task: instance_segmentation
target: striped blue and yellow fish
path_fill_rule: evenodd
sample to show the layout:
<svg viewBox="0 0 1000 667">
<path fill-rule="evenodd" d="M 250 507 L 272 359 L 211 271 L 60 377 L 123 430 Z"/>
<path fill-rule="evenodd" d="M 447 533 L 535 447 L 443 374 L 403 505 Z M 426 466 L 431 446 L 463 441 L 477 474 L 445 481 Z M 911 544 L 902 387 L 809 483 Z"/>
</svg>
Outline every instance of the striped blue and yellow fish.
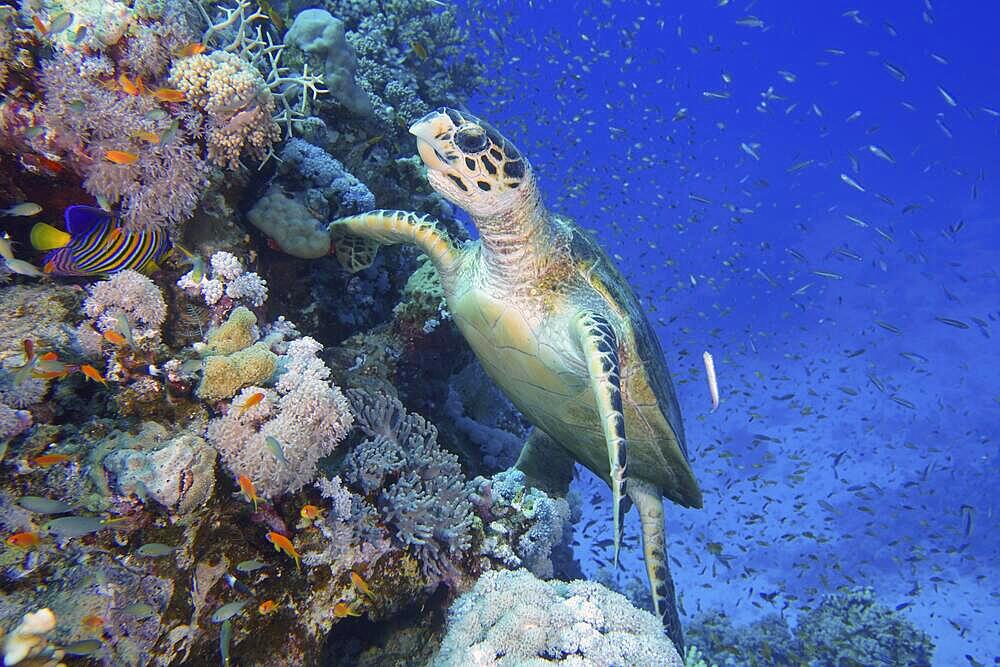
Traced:
<svg viewBox="0 0 1000 667">
<path fill-rule="evenodd" d="M 45 223 L 38 223 L 31 229 L 31 243 L 37 250 L 52 250 L 44 259 L 43 271 L 48 274 L 64 276 L 94 276 L 111 274 L 128 269 L 150 274 L 159 268 L 157 263 L 170 253 L 171 245 L 166 231 L 158 229 L 131 231 L 124 230 L 112 215 L 100 208 L 75 204 L 65 209 L 66 232 Z"/>
</svg>

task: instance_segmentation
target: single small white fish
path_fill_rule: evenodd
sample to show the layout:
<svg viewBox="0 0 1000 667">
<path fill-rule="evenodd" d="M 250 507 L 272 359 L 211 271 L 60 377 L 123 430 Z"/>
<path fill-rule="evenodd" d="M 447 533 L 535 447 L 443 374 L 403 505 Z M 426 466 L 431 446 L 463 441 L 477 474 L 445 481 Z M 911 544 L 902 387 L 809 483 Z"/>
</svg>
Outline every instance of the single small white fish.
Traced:
<svg viewBox="0 0 1000 667">
<path fill-rule="evenodd" d="M 888 152 L 876 145 L 869 145 L 868 147 L 871 153 L 880 158 L 890 163 L 895 164 L 895 160 Z"/>
<path fill-rule="evenodd" d="M 862 113 L 860 110 L 856 110 L 846 118 L 845 122 L 851 122 L 856 120 L 861 117 Z"/>
<path fill-rule="evenodd" d="M 957 107 L 957 103 L 955 99 L 942 87 L 940 85 L 936 86 L 938 91 L 948 105 L 953 107 Z"/>
<path fill-rule="evenodd" d="M 707 350 L 703 354 L 703 360 L 706 372 L 709 389 L 712 405 L 712 413 L 719 407 L 719 396 L 716 373 L 714 366 L 714 361 L 712 356 Z"/>
<path fill-rule="evenodd" d="M 865 192 L 865 189 L 858 183 L 849 176 L 841 172 L 840 177 L 843 182 L 861 192 Z"/>
<path fill-rule="evenodd" d="M 32 202 L 23 202 L 6 209 L 0 210 L 0 215 L 16 217 L 28 217 L 36 215 L 43 210 L 41 206 Z"/>
<path fill-rule="evenodd" d="M 7 267 L 14 273 L 21 275 L 32 277 L 46 277 L 46 275 L 36 267 L 28 262 L 18 259 L 4 257 L 4 261 Z"/>
<path fill-rule="evenodd" d="M 759 156 L 755 150 L 755 146 L 749 145 L 746 143 L 741 143 L 740 148 L 746 153 L 758 161 L 760 160 Z M 759 146 L 759 144 L 756 145 Z"/>
<path fill-rule="evenodd" d="M 9 234 L 5 233 L 0 238 L 0 256 L 7 260 L 11 260 L 15 259 L 13 252 L 13 245 L 11 240 Z"/>
</svg>

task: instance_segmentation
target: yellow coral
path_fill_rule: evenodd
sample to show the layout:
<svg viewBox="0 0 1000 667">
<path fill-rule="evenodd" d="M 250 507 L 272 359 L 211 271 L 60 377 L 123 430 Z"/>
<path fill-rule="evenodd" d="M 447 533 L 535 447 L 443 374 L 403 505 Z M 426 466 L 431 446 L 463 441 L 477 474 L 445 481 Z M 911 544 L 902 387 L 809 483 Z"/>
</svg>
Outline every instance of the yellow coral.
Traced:
<svg viewBox="0 0 1000 667">
<path fill-rule="evenodd" d="M 209 332 L 208 340 L 205 349 L 206 354 L 215 355 L 229 355 L 249 347 L 256 339 L 254 328 L 257 323 L 257 317 L 248 309 L 241 306 L 233 310 L 226 322 Z"/>
<path fill-rule="evenodd" d="M 208 55 L 200 54 L 177 60 L 172 67 L 170 77 L 171 84 L 182 92 L 190 104 L 207 115 L 210 121 L 207 137 L 208 157 L 215 164 L 232 169 L 238 168 L 240 155 L 244 150 L 259 159 L 264 159 L 274 142 L 280 138 L 280 128 L 272 118 L 275 108 L 274 98 L 257 69 L 235 54 L 216 50 Z"/>
<path fill-rule="evenodd" d="M 273 375 L 277 367 L 277 356 L 269 350 L 265 343 L 256 343 L 250 347 L 227 355 L 215 355 L 206 359 L 202 381 L 197 390 L 198 397 L 207 400 L 218 400 L 232 397 L 241 389 L 248 386 L 262 384 Z"/>
</svg>

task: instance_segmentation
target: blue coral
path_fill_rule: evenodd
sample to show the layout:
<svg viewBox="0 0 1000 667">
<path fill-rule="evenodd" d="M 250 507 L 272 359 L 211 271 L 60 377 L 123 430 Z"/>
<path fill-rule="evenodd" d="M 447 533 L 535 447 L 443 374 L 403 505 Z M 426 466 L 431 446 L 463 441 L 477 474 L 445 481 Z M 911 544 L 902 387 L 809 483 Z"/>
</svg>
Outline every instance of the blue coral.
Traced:
<svg viewBox="0 0 1000 667">
<path fill-rule="evenodd" d="M 457 572 L 456 562 L 471 547 L 474 519 L 470 498 L 471 486 L 462 473 L 457 457 L 438 446 L 436 428 L 419 415 L 408 413 L 397 399 L 381 394 L 373 396 L 353 389 L 348 394 L 356 413 L 357 424 L 368 437 L 345 460 L 343 478 L 367 497 L 375 506 L 381 518 L 391 529 L 394 539 L 406 546 L 419 560 L 425 577 L 432 581 L 451 579 Z"/>
<path fill-rule="evenodd" d="M 331 206 L 336 208 L 335 214 L 342 215 L 375 209 L 375 197 L 367 186 L 346 170 L 343 164 L 321 148 L 301 139 L 293 138 L 287 142 L 281 154 L 283 164 L 282 173 L 293 175 L 300 180 L 304 179 L 311 187 L 320 189 Z"/>
</svg>

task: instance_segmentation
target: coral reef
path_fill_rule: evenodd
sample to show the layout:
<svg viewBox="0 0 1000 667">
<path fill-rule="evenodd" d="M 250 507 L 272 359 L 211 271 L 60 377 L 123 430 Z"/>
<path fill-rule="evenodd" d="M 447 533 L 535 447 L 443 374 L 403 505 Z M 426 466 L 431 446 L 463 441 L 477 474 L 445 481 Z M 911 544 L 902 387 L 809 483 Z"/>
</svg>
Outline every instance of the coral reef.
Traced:
<svg viewBox="0 0 1000 667">
<path fill-rule="evenodd" d="M 516 470 L 509 470 L 494 475 L 491 479 L 477 478 L 474 482 L 477 487 L 477 502 L 489 519 L 485 528 L 485 538 L 482 548 L 484 554 L 499 561 L 505 567 L 511 569 L 526 568 L 539 578 L 546 579 L 553 577 L 552 548 L 564 540 L 564 533 L 569 534 L 570 507 L 565 499 L 550 497 L 542 491 L 525 486 L 525 474 Z"/>
<path fill-rule="evenodd" d="M 456 562 L 472 547 L 473 515 L 470 499 L 470 486 L 463 475 L 456 456 L 441 449 L 436 443 L 436 428 L 418 415 L 407 412 L 399 401 L 386 395 L 370 396 L 358 390 L 348 391 L 357 416 L 357 425 L 369 438 L 354 449 L 344 462 L 343 477 L 373 504 L 390 527 L 394 537 L 412 551 L 420 562 L 423 573 L 431 581 L 454 579 L 457 574 Z"/>
<path fill-rule="evenodd" d="M 681 667 L 683 662 L 670 642 L 663 634 L 660 622 L 650 613 L 636 609 L 622 596 L 596 583 L 582 581 L 566 582 L 543 582 L 524 570 L 487 572 L 477 582 L 473 589 L 459 598 L 449 610 L 447 631 L 439 651 L 432 664 L 436 667 L 472 664 L 482 665 L 537 664 L 667 666 Z"/>
<path fill-rule="evenodd" d="M 274 388 L 248 387 L 236 397 L 225 415 L 210 422 L 207 431 L 207 438 L 219 452 L 233 476 L 245 475 L 252 479 L 263 496 L 273 498 L 299 489 L 313 481 L 317 474 L 317 462 L 332 451 L 347 434 L 354 422 L 350 407 L 338 388 L 327 381 L 330 371 L 316 354 L 322 347 L 311 338 L 305 337 L 289 343 L 279 362 L 281 373 Z M 255 394 L 264 394 L 256 405 L 247 402 Z M 268 439 L 276 441 L 280 454 L 268 443 Z"/>
<path fill-rule="evenodd" d="M 773 613 L 745 626 L 734 626 L 730 618 L 721 612 L 710 612 L 696 617 L 689 627 L 688 638 L 703 651 L 708 661 L 720 666 L 762 664 L 784 667 L 805 667 L 818 664 L 829 665 L 888 664 L 923 666 L 932 665 L 933 645 L 930 638 L 899 613 L 878 603 L 871 588 L 858 588 L 827 596 L 819 606 L 803 613 L 793 630 L 785 617 Z"/>
<path fill-rule="evenodd" d="M 179 278 L 176 284 L 191 296 L 201 295 L 205 303 L 210 306 L 217 306 L 217 315 L 224 316 L 237 302 L 258 308 L 266 301 L 268 294 L 267 282 L 255 272 L 246 272 L 238 257 L 226 251 L 217 251 L 210 259 L 211 271 L 208 275 L 203 268 L 196 268 L 186 273 Z"/>
</svg>

